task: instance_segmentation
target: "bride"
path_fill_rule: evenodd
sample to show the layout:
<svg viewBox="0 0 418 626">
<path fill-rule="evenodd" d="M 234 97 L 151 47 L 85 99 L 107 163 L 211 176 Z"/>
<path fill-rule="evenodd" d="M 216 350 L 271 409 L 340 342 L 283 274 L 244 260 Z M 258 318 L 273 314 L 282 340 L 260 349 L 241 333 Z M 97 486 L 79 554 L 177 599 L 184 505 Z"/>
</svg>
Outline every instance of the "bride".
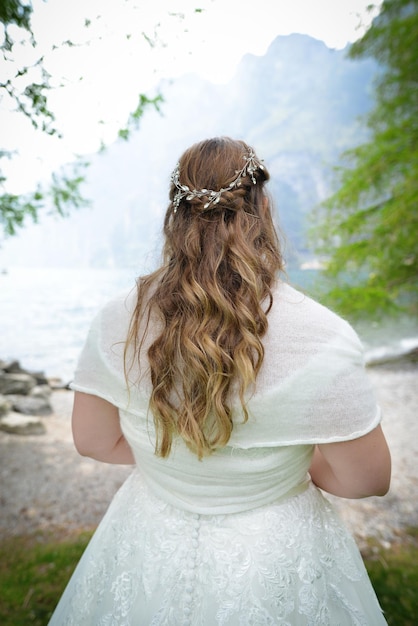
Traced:
<svg viewBox="0 0 418 626">
<path fill-rule="evenodd" d="M 390 480 L 390 456 L 380 424 L 381 417 L 364 370 L 361 343 L 349 323 L 289 285 L 284 278 L 282 254 L 266 187 L 269 175 L 265 166 L 246 142 L 217 137 L 191 146 L 181 157 L 171 176 L 170 199 L 164 222 L 165 245 L 162 264 L 154 273 L 138 278 L 136 289 L 106 305 L 93 322 L 74 376 L 73 436 L 79 453 L 107 463 L 135 464 L 133 472 L 117 493 L 77 567 L 51 619 L 50 626 L 177 626 L 350 625 L 376 626 L 386 624 L 357 547 L 323 492 L 350 499 L 386 494 Z"/>
</svg>

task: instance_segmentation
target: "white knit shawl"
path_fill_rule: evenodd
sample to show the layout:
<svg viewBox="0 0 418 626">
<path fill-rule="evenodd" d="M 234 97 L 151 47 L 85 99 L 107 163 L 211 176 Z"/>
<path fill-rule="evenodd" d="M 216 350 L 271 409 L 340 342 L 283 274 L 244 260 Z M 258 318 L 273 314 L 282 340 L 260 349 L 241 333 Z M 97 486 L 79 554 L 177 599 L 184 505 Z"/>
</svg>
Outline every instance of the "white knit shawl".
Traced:
<svg viewBox="0 0 418 626">
<path fill-rule="evenodd" d="M 362 345 L 356 333 L 348 323 L 334 313 L 283 282 L 279 282 L 273 292 L 274 304 L 268 316 L 269 328 L 264 340 L 265 357 L 255 390 L 247 400 L 251 418 L 244 425 L 238 409 L 233 431 L 228 446 L 246 448 L 332 442 L 353 439 L 365 434 L 377 426 L 382 418 L 365 371 Z M 135 302 L 135 292 L 112 301 L 103 308 L 93 321 L 75 373 L 72 389 L 104 398 L 131 416 L 132 420 L 148 419 L 148 404 L 150 385 L 146 372 L 146 355 L 142 357 L 144 375 L 140 384 L 127 389 L 123 367 L 123 350 L 130 318 Z M 130 373 L 130 380 L 138 380 L 138 369 Z M 152 419 L 147 423 L 153 427 Z"/>
</svg>

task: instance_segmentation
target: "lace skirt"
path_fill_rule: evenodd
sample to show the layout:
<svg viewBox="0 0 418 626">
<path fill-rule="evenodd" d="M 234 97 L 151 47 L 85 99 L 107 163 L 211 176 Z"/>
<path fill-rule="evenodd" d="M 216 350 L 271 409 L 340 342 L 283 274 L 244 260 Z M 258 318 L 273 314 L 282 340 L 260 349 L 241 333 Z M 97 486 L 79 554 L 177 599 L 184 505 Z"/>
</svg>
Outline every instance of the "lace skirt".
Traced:
<svg viewBox="0 0 418 626">
<path fill-rule="evenodd" d="M 135 470 L 117 493 L 78 565 L 50 621 L 49 626 L 343 626 L 377 626 L 386 624 L 357 547 L 330 504 L 312 484 L 304 493 L 283 501 L 242 513 L 227 515 L 198 515 L 177 509 L 155 497 L 144 484 L 139 471 Z"/>
</svg>

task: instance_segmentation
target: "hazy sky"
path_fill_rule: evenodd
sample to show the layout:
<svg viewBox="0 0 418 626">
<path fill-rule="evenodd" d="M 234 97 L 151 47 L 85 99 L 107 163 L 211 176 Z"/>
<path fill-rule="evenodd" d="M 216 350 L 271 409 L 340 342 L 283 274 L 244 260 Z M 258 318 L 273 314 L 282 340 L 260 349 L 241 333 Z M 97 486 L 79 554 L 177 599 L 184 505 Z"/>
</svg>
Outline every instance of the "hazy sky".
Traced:
<svg viewBox="0 0 418 626">
<path fill-rule="evenodd" d="M 153 87 L 161 77 L 173 77 L 195 71 L 211 81 L 225 82 L 232 76 L 237 64 L 245 53 L 263 55 L 276 36 L 303 32 L 323 41 L 331 48 L 342 48 L 359 37 L 375 15 L 366 11 L 369 0 L 49 0 L 34 0 L 33 27 L 39 46 L 35 54 L 24 46 L 18 54 L 22 61 L 28 63 L 41 53 L 45 53 L 45 64 L 58 88 L 50 92 L 49 99 L 65 138 L 58 142 L 40 134 L 35 138 L 28 121 L 20 116 L 1 110 L 2 148 L 21 149 L 18 169 L 11 163 L 6 169 L 13 192 L 47 175 L 54 163 L 68 161 L 73 153 L 90 153 L 96 151 L 101 141 L 112 142 L 135 106 L 139 92 L 152 93 Z M 80 45 L 72 47 L 58 46 L 51 52 L 53 45 L 69 39 Z M 85 20 L 89 20 L 90 26 L 84 29 Z"/>
</svg>

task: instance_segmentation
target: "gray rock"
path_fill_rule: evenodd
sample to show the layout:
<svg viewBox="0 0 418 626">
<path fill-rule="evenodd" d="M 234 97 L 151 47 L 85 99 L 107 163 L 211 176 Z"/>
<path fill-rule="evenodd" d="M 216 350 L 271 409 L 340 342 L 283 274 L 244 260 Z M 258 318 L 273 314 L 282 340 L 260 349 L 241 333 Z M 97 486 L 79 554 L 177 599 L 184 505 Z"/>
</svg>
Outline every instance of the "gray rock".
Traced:
<svg viewBox="0 0 418 626">
<path fill-rule="evenodd" d="M 418 344 L 406 349 L 402 345 L 389 348 L 384 346 L 382 347 L 368 350 L 365 355 L 366 365 L 369 367 L 383 365 L 391 365 L 389 364 L 398 365 L 404 363 L 418 363 Z"/>
<path fill-rule="evenodd" d="M 46 385 L 48 385 L 48 380 L 44 373 L 45 372 L 28 372 L 31 376 L 35 378 L 36 382 L 36 384 L 41 386 Z"/>
<path fill-rule="evenodd" d="M 0 420 L 0 430 L 13 434 L 24 435 L 41 435 L 46 433 L 46 429 L 43 423 L 39 418 L 31 416 L 24 416 L 13 412 Z"/>
<path fill-rule="evenodd" d="M 7 373 L 14 373 L 12 374 L 21 373 L 28 373 L 21 366 L 19 361 L 17 360 L 13 360 L 6 363 L 3 362 L 3 366 L 2 369 Z"/>
<path fill-rule="evenodd" d="M 8 400 L 5 396 L 1 395 L 0 396 L 0 417 L 4 416 L 5 415 L 9 412 L 12 407 L 10 400 Z"/>
<path fill-rule="evenodd" d="M 52 394 L 52 390 L 50 386 L 46 384 L 41 384 L 43 385 L 38 385 L 33 388 L 30 393 L 31 397 L 48 399 L 49 398 L 50 398 Z"/>
<path fill-rule="evenodd" d="M 15 394 L 28 395 L 35 386 L 36 385 L 36 381 L 31 375 L 22 373 L 4 373 L 0 372 L 0 394 Z"/>
<path fill-rule="evenodd" d="M 7 396 L 7 398 L 11 403 L 14 411 L 27 415 L 36 415 L 41 416 L 50 415 L 52 412 L 52 408 L 48 398 L 42 397 L 23 396 L 21 395 L 12 394 Z"/>
<path fill-rule="evenodd" d="M 33 377 L 38 385 L 48 384 L 48 381 L 44 373 L 45 372 L 33 372 L 23 368 L 18 360 L 13 360 L 8 362 L 0 361 L 0 369 L 9 374 L 27 374 Z"/>
<path fill-rule="evenodd" d="M 63 382 L 62 379 L 54 377 L 50 377 L 49 379 L 48 377 L 48 384 L 52 391 L 53 390 L 61 390 L 68 389 L 68 383 Z"/>
</svg>

